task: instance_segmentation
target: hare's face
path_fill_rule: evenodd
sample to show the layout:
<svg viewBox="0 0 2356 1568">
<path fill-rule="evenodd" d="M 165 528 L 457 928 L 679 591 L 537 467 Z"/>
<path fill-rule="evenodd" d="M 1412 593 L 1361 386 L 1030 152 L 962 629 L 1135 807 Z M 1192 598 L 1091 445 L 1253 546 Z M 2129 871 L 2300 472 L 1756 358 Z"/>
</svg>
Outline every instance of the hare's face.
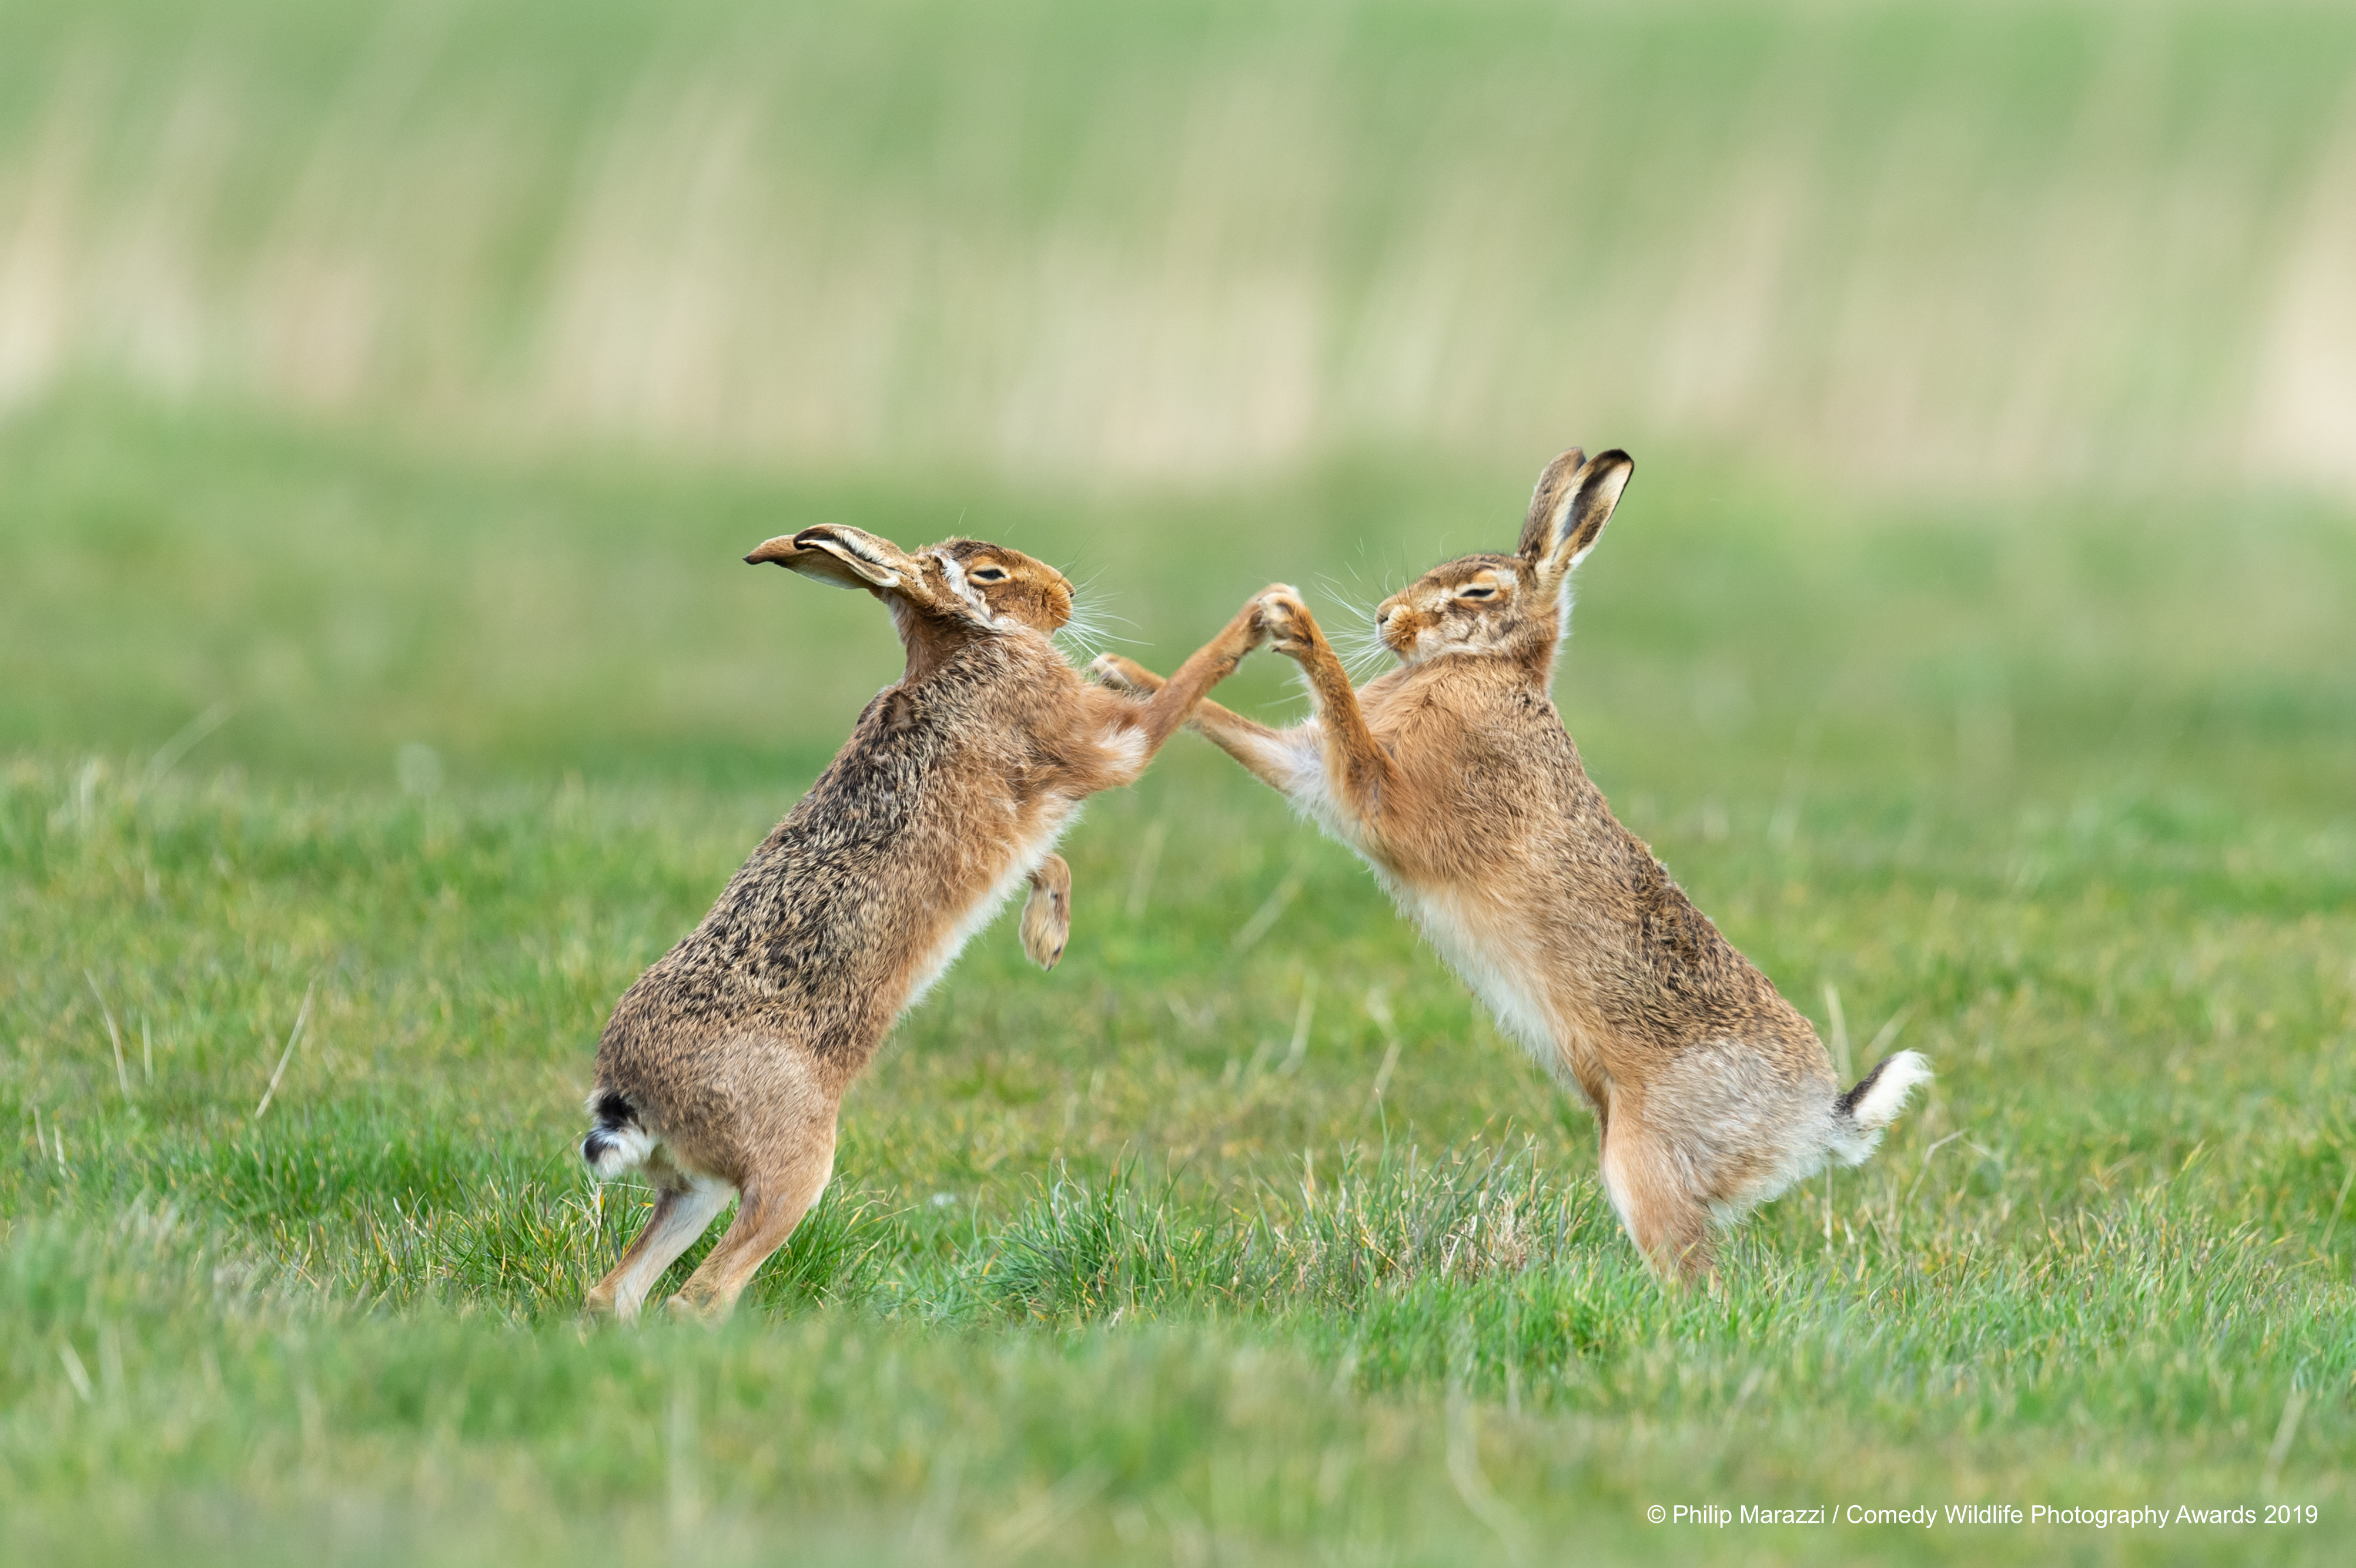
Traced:
<svg viewBox="0 0 2356 1568">
<path fill-rule="evenodd" d="M 978 540 L 949 539 L 918 553 L 940 572 L 944 603 L 982 626 L 996 629 L 1017 624 L 1046 634 L 1058 630 L 1069 620 L 1073 608 L 1073 587 L 1060 571 L 1016 550 Z"/>
<path fill-rule="evenodd" d="M 1527 637 L 1532 624 L 1532 597 L 1537 588 L 1529 563 L 1512 556 L 1477 555 L 1445 563 L 1377 606 L 1375 627 L 1386 646 L 1408 666 L 1448 653 L 1505 653 Z"/>
<path fill-rule="evenodd" d="M 1569 575 L 1596 542 L 1633 471 L 1633 463 L 1622 451 L 1608 451 L 1590 462 L 1576 448 L 1557 457 L 1541 475 L 1515 555 L 1475 554 L 1442 564 L 1376 608 L 1376 628 L 1385 646 L 1408 666 L 1445 655 L 1462 653 L 1508 656 L 1549 669 L 1553 650 L 1568 619 Z"/>
</svg>

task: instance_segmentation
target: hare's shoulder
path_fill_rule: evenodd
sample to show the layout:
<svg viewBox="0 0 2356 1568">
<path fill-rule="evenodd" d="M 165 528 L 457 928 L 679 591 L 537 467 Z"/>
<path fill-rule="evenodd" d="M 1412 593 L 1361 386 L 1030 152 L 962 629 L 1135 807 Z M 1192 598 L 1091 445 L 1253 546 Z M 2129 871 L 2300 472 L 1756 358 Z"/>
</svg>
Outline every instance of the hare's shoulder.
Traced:
<svg viewBox="0 0 2356 1568">
<path fill-rule="evenodd" d="M 967 721 L 965 705 L 955 691 L 902 685 L 886 688 L 868 704 L 846 743 L 804 796 L 773 831 L 746 868 L 780 851 L 804 847 L 821 849 L 873 838 L 905 827 L 908 816 L 921 806 L 928 777 L 954 750 Z"/>
<path fill-rule="evenodd" d="M 1432 678 L 1403 684 L 1381 695 L 1367 712 L 1370 729 L 1404 762 L 1437 764 L 1473 784 L 1498 775 L 1583 775 L 1574 746 L 1556 709 L 1543 691 L 1503 680 Z"/>
</svg>

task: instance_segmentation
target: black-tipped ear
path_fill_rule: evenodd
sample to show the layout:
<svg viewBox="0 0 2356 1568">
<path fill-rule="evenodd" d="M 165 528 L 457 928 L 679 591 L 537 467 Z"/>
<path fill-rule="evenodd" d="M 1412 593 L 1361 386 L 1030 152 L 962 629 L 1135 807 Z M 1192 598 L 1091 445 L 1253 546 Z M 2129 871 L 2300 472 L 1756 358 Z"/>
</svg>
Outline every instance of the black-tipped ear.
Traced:
<svg viewBox="0 0 2356 1568">
<path fill-rule="evenodd" d="M 1547 464 L 1535 488 L 1516 553 L 1534 562 L 1545 557 L 1571 492 L 1571 479 L 1586 462 L 1583 452 L 1575 446 L 1558 455 Z"/>
<path fill-rule="evenodd" d="M 791 536 L 779 536 L 766 539 L 743 559 L 746 564 L 773 563 L 786 567 L 799 552 L 799 548 L 795 544 Z"/>
<path fill-rule="evenodd" d="M 782 536 L 766 541 L 744 558 L 746 564 L 775 563 L 800 575 L 830 586 L 845 589 L 868 589 L 870 584 L 832 554 L 825 550 L 799 546 L 792 536 Z"/>
<path fill-rule="evenodd" d="M 794 552 L 778 562 L 808 576 L 842 587 L 878 591 L 902 589 L 916 573 L 916 563 L 890 541 L 866 531 L 840 525 L 823 525 L 801 530 L 789 540 Z"/>
<path fill-rule="evenodd" d="M 1614 448 L 1589 460 L 1567 476 L 1547 546 L 1537 559 L 1544 577 L 1559 583 L 1591 549 L 1615 509 L 1633 470 L 1633 461 L 1626 453 Z"/>
</svg>

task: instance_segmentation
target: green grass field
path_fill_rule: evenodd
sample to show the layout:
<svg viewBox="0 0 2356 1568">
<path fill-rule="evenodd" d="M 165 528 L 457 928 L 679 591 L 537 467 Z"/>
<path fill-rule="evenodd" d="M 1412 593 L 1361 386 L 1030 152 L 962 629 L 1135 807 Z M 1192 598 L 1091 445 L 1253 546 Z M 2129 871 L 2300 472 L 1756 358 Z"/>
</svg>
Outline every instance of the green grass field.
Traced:
<svg viewBox="0 0 2356 1568">
<path fill-rule="evenodd" d="M 0 5 L 0 1563 L 2341 1563 L 2356 1516 L 2356 319 L 2348 307 L 2356 24 L 2306 4 L 1541 4 L 680 0 L 25 0 Z M 1298 582 L 1330 625 L 1444 556 L 1508 544 L 1542 463 L 1569 442 L 1634 451 L 1634 486 L 1587 567 L 1557 699 L 1614 808 L 1857 1071 L 1906 1045 L 1941 1074 L 1868 1167 L 1809 1183 L 1743 1226 L 1715 1295 L 1666 1296 L 1641 1268 L 1598 1186 L 1592 1125 L 1500 1035 L 1345 855 L 1194 736 L 1074 829 L 1074 941 L 1051 976 L 1022 960 L 1011 914 L 980 937 L 849 1100 L 833 1190 L 723 1330 L 584 1328 L 575 1309 L 646 1210 L 643 1187 L 591 1188 L 575 1156 L 596 1032 L 619 992 L 691 925 L 900 666 L 878 607 L 738 560 L 766 535 L 838 519 L 916 545 L 962 531 L 1063 564 L 1140 658 L 1167 667 L 1269 581 Z M 2311 1508 L 2281 1524 L 1652 1524 L 1648 1508 Z M 1220 696 L 1267 717 L 1301 711 L 1288 665 L 1255 657 Z"/>
<path fill-rule="evenodd" d="M 1076 940 L 1051 976 L 1024 965 L 1008 920 L 987 931 L 850 1101 L 837 1188 L 727 1330 L 584 1331 L 574 1308 L 644 1208 L 641 1189 L 591 1189 L 573 1154 L 595 1032 L 617 992 L 688 925 L 897 664 L 875 607 L 734 560 L 764 533 L 823 514 L 916 541 L 964 525 L 1089 570 L 1150 656 L 1169 657 L 1269 576 L 1331 577 L 1321 608 L 1435 554 L 1511 534 L 1524 473 L 1349 464 L 1279 486 L 1133 504 L 879 483 L 821 486 L 652 464 L 491 465 L 271 422 L 81 399 L 0 430 L 0 728 L 12 750 L 0 798 L 5 1393 L 0 1552 L 62 1563 L 173 1550 L 192 1558 L 486 1562 L 626 1548 L 724 1559 L 1428 1562 L 1676 1558 L 2323 1562 L 2350 1507 L 2356 1369 L 2356 829 L 2346 784 L 2356 773 L 2356 538 L 2343 511 L 2233 495 L 2020 509 L 1839 508 L 1668 461 L 1645 470 L 1587 573 L 1559 698 L 1600 780 L 1721 926 L 1861 1065 L 1891 1029 L 1942 1072 L 1872 1164 L 1783 1199 L 1740 1232 L 1719 1296 L 1665 1296 L 1642 1272 L 1595 1183 L 1593 1133 L 1414 942 L 1357 866 L 1192 736 L 1075 831 Z M 1644 1523 L 1649 1504 L 2225 1504 L 2314 1503 L 2319 1527 L 1700 1529 Z M 1230 688 L 1249 708 L 1290 709 L 1283 671 L 1262 662 Z"/>
</svg>

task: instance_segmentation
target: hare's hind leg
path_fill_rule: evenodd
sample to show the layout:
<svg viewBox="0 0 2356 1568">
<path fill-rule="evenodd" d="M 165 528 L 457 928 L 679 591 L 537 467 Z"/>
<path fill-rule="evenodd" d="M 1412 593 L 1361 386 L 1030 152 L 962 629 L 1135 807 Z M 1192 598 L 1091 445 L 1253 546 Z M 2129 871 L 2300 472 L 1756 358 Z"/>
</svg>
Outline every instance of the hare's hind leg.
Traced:
<svg viewBox="0 0 2356 1568">
<path fill-rule="evenodd" d="M 1708 1206 L 1690 1190 L 1678 1161 L 1664 1138 L 1623 1103 L 1613 1106 L 1603 1142 L 1601 1165 L 1605 1187 L 1628 1232 L 1655 1271 L 1665 1280 L 1694 1284 L 1714 1274 L 1714 1240 Z"/>
<path fill-rule="evenodd" d="M 725 1319 L 759 1267 L 787 1242 L 830 1180 L 836 1137 L 836 1121 L 830 1113 L 820 1125 L 805 1128 L 795 1147 L 781 1151 L 743 1183 L 738 1211 L 722 1238 L 669 1304 L 669 1310 L 715 1322 Z"/>
<path fill-rule="evenodd" d="M 653 1214 L 616 1266 L 590 1293 L 584 1303 L 584 1311 L 594 1316 L 610 1316 L 626 1322 L 635 1319 L 648 1291 L 665 1270 L 700 1237 L 729 1197 L 729 1189 L 723 1183 L 691 1180 L 684 1185 L 659 1189 Z"/>
</svg>

